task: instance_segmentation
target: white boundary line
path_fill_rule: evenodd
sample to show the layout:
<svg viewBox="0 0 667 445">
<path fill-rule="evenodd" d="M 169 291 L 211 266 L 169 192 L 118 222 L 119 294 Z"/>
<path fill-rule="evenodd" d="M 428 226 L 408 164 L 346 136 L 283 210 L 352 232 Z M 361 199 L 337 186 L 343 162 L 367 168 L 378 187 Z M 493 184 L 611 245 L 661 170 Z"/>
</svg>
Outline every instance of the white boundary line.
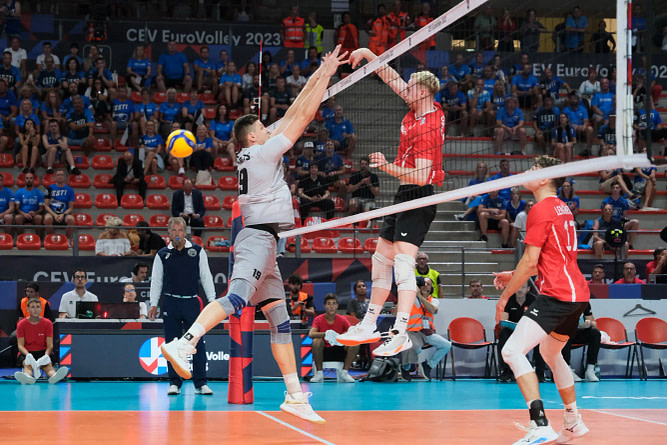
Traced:
<svg viewBox="0 0 667 445">
<path fill-rule="evenodd" d="M 253 411 L 276 422 L 291 429 L 308 437 L 321 443 L 328 445 L 335 445 L 335 443 L 326 440 L 312 434 L 299 428 L 281 420 L 273 416 L 262 411 Z"/>
<path fill-rule="evenodd" d="M 529 181 L 568 176 L 603 170 L 609 170 L 619 168 L 644 167 L 649 166 L 650 162 L 644 153 L 625 157 L 611 156 L 582 160 L 540 169 L 506 177 L 429 196 L 350 216 L 328 221 L 322 223 L 281 232 L 279 236 L 283 238 L 329 229 L 362 221 L 379 218 L 390 214 L 464 198 L 524 184 Z"/>
<path fill-rule="evenodd" d="M 632 420 L 646 422 L 663 426 L 667 426 L 667 423 L 660 422 L 652 420 L 638 418 L 636 417 L 619 414 L 595 409 L 585 409 L 585 410 L 608 415 L 615 416 Z"/>
</svg>

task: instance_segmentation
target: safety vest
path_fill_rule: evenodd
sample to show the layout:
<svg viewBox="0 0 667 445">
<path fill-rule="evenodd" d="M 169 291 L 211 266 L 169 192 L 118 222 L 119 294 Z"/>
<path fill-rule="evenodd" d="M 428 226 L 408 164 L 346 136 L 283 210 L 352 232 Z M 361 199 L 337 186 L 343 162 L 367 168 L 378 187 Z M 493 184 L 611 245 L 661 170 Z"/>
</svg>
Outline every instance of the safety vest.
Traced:
<svg viewBox="0 0 667 445">
<path fill-rule="evenodd" d="M 307 323 L 307 317 L 304 310 L 302 310 L 302 306 L 301 305 L 297 305 L 293 312 L 294 315 L 300 316 L 302 323 Z M 304 301 L 304 302 L 308 299 L 309 295 L 305 292 L 300 291 L 298 296 L 298 300 L 299 302 Z"/>
<path fill-rule="evenodd" d="M 377 55 L 382 54 L 386 49 L 389 25 L 387 21 L 386 17 L 378 17 L 372 20 L 371 27 L 372 34 L 369 38 L 369 48 Z"/>
<path fill-rule="evenodd" d="M 421 274 L 416 267 L 415 271 L 415 275 L 424 277 L 430 279 L 433 285 L 433 289 L 431 295 L 436 298 L 440 298 L 438 291 L 437 281 L 440 273 L 430 267 L 429 270 L 426 274 Z"/>
<path fill-rule="evenodd" d="M 294 18 L 290 16 L 284 18 L 282 22 L 284 31 L 284 47 L 303 48 L 305 43 L 304 26 L 305 20 L 298 16 Z"/>
<path fill-rule="evenodd" d="M 408 14 L 402 11 L 397 15 L 392 11 L 387 17 L 389 23 L 388 40 L 388 47 L 390 48 L 397 44 L 398 42 L 397 38 L 400 36 L 400 41 L 405 40 L 406 34 L 405 28 L 407 27 L 408 18 Z"/>
<path fill-rule="evenodd" d="M 322 39 L 324 28 L 319 24 L 314 28 L 311 27 L 310 23 L 305 24 L 306 32 L 305 48 L 308 49 L 311 47 L 317 48 L 318 54 L 321 54 L 323 50 L 322 43 Z"/>
<path fill-rule="evenodd" d="M 27 318 L 30 316 L 27 306 L 28 301 L 28 297 L 24 297 L 21 301 L 20 305 L 21 311 L 22 312 L 24 317 Z M 41 297 L 41 296 L 39 297 L 41 304 L 41 308 L 40 317 L 44 317 L 47 300 Z"/>
<path fill-rule="evenodd" d="M 425 27 L 435 19 L 432 17 L 426 17 L 421 15 L 416 18 L 415 24 L 418 29 Z M 428 49 L 436 47 L 436 40 L 435 35 L 433 35 L 418 45 L 424 49 Z"/>
<path fill-rule="evenodd" d="M 415 298 L 415 301 L 411 311 L 407 326 L 407 331 L 420 331 L 423 329 L 434 329 L 433 321 L 434 319 L 433 314 L 426 310 L 422 305 L 419 298 Z M 431 302 L 434 296 L 429 295 L 428 301 Z"/>
<path fill-rule="evenodd" d="M 352 23 L 347 25 L 341 25 L 338 30 L 338 39 L 337 43 L 341 46 L 341 52 L 347 51 L 351 52 L 359 48 L 358 31 L 356 27 Z"/>
</svg>

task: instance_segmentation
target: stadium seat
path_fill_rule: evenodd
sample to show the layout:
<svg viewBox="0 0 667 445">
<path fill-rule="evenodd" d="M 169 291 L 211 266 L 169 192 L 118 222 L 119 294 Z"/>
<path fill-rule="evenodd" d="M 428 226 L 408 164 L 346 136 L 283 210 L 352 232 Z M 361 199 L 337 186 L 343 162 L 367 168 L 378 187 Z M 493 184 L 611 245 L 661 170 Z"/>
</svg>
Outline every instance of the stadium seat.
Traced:
<svg viewBox="0 0 667 445">
<path fill-rule="evenodd" d="M 96 122 L 93 128 L 93 133 L 96 134 L 107 134 L 109 133 L 109 129 L 102 123 L 98 122 Z M 81 148 L 82 147 L 77 148 L 80 150 Z M 110 146 L 109 144 L 109 148 L 110 150 Z"/>
<path fill-rule="evenodd" d="M 123 226 L 128 227 L 133 227 L 137 225 L 137 223 L 146 221 L 145 220 L 145 219 L 142 215 L 138 214 L 128 214 L 123 217 Z"/>
<path fill-rule="evenodd" d="M 11 235 L 9 234 L 4 233 L 0 233 L 0 250 L 11 250 L 13 247 L 13 239 Z"/>
<path fill-rule="evenodd" d="M 159 105 L 167 101 L 167 97 L 165 92 L 159 92 L 159 91 L 154 93 L 153 98 L 153 102 Z"/>
<path fill-rule="evenodd" d="M 364 249 L 368 252 L 372 254 L 376 252 L 375 251 L 377 247 L 377 238 L 369 238 L 365 240 L 364 245 Z"/>
<path fill-rule="evenodd" d="M 364 252 L 361 242 L 358 238 L 345 237 L 340 239 L 338 245 L 339 250 L 344 253 L 360 254 Z"/>
<path fill-rule="evenodd" d="M 94 147 L 94 151 L 109 152 L 110 152 L 112 148 L 110 140 L 105 138 L 98 138 L 95 140 Z"/>
<path fill-rule="evenodd" d="M 205 215 L 203 218 L 205 227 L 214 228 L 224 228 L 224 222 L 222 218 L 216 215 Z"/>
<path fill-rule="evenodd" d="M 230 109 L 229 112 L 229 119 L 232 120 L 236 120 L 240 117 L 242 116 L 242 110 L 241 110 L 237 108 L 235 109 Z"/>
<path fill-rule="evenodd" d="M 88 226 L 92 227 L 93 225 L 93 220 L 91 216 L 89 214 L 85 213 L 74 213 L 73 216 L 75 220 L 75 225 L 82 226 Z"/>
<path fill-rule="evenodd" d="M 79 250 L 86 251 L 95 251 L 95 244 L 96 240 L 92 235 L 88 234 L 80 234 L 79 237 L 78 246 Z M 70 240 L 71 247 L 73 247 L 73 240 Z"/>
<path fill-rule="evenodd" d="M 336 230 L 319 230 L 321 231 L 312 232 L 304 234 L 303 236 L 309 239 L 313 239 L 319 237 L 336 238 L 339 236 L 340 232 Z M 319 217 L 307 217 L 304 222 L 303 226 L 309 226 L 321 223 L 327 221 L 323 218 Z"/>
<path fill-rule="evenodd" d="M 202 247 L 204 247 L 204 243 L 202 238 L 198 236 L 193 235 L 191 241 L 193 243 L 198 245 Z"/>
<path fill-rule="evenodd" d="M 454 353 L 453 347 L 465 349 L 479 349 L 486 348 L 485 369 L 485 377 L 491 376 L 492 369 L 495 367 L 495 354 L 493 354 L 494 342 L 487 341 L 484 327 L 479 321 L 469 317 L 459 317 L 452 320 L 448 327 L 448 337 L 452 344 L 452 350 L 450 350 L 451 360 L 452 378 L 456 379 Z"/>
<path fill-rule="evenodd" d="M 44 246 L 46 250 L 69 250 L 69 245 L 67 237 L 65 235 L 57 234 L 46 234 L 44 241 Z"/>
<path fill-rule="evenodd" d="M 108 155 L 95 155 L 92 159 L 91 164 L 93 169 L 102 170 L 112 170 L 114 167 L 114 163 L 112 158 Z"/>
<path fill-rule="evenodd" d="M 26 233 L 18 235 L 16 243 L 18 250 L 41 250 L 41 240 L 39 236 L 35 234 Z"/>
<path fill-rule="evenodd" d="M 179 102 L 177 103 L 182 104 L 188 101 L 189 101 L 190 95 L 189 93 L 183 92 L 178 92 L 176 98 L 176 102 Z"/>
<path fill-rule="evenodd" d="M 209 236 L 206 242 L 206 249 L 213 252 L 227 252 L 231 249 L 226 246 L 221 246 L 215 244 L 220 243 L 227 240 L 227 238 L 223 236 Z"/>
<path fill-rule="evenodd" d="M 124 152 L 129 150 L 130 148 L 129 146 L 125 145 L 122 144 L 120 139 L 116 139 L 115 143 L 114 144 L 114 150 L 118 152 Z"/>
<path fill-rule="evenodd" d="M 238 190 L 238 180 L 236 176 L 223 176 L 219 178 L 218 187 L 222 190 L 230 191 L 234 191 Z"/>
<path fill-rule="evenodd" d="M 150 189 L 161 190 L 166 189 L 166 182 L 164 178 L 160 175 L 149 175 L 144 177 L 147 184 L 147 188 Z"/>
<path fill-rule="evenodd" d="M 21 187 L 25 187 L 25 175 L 24 173 L 20 173 L 16 179 L 16 186 Z M 33 184 L 35 188 L 39 187 L 40 184 L 39 177 L 33 174 L 34 178 L 34 182 Z"/>
<path fill-rule="evenodd" d="M 312 248 L 316 253 L 333 254 L 337 253 L 338 250 L 333 240 L 330 238 L 320 236 L 313 239 L 313 243 Z"/>
<path fill-rule="evenodd" d="M 152 194 L 147 197 L 146 204 L 149 209 L 156 210 L 168 210 L 171 206 L 169 200 L 166 195 L 160 194 Z"/>
<path fill-rule="evenodd" d="M 137 91 L 133 91 L 130 96 L 130 100 L 135 104 L 138 104 L 142 102 L 141 94 Z"/>
<path fill-rule="evenodd" d="M 237 201 L 238 197 L 234 195 L 224 196 L 222 207 L 226 210 L 227 210 L 231 211 L 232 209 L 233 204 Z"/>
<path fill-rule="evenodd" d="M 149 225 L 152 227 L 167 227 L 168 221 L 170 219 L 170 215 L 160 214 L 155 214 L 150 217 L 149 221 Z"/>
<path fill-rule="evenodd" d="M 139 194 L 125 194 L 121 197 L 121 201 L 120 203 L 122 208 L 127 209 L 144 209 L 144 202 L 142 198 Z"/>
<path fill-rule="evenodd" d="M 301 236 L 300 241 L 300 249 L 301 253 L 310 253 L 311 251 L 310 245 L 307 239 Z M 289 237 L 286 241 L 286 247 L 289 252 L 294 253 L 296 252 L 296 237 Z"/>
<path fill-rule="evenodd" d="M 235 169 L 233 162 L 231 159 L 225 156 L 220 156 L 215 159 L 214 164 L 214 168 L 218 171 L 234 171 Z"/>
<path fill-rule="evenodd" d="M 56 174 L 45 174 L 42 178 L 42 184 L 45 188 L 49 188 L 48 187 L 56 182 L 55 175 Z"/>
<path fill-rule="evenodd" d="M 13 187 L 14 185 L 14 178 L 11 172 L 2 172 L 3 180 L 3 187 Z"/>
<path fill-rule="evenodd" d="M 79 155 L 77 154 L 74 158 L 76 168 L 83 170 L 88 169 L 90 166 L 89 160 L 87 156 L 83 155 Z"/>
<path fill-rule="evenodd" d="M 212 181 L 214 183 L 208 184 L 195 184 L 194 187 L 199 190 L 208 191 L 212 191 L 216 189 L 217 188 L 216 184 Z"/>
<path fill-rule="evenodd" d="M 216 110 L 215 107 L 207 107 L 203 109 L 203 115 L 206 120 L 211 120 L 215 119 L 216 114 Z"/>
<path fill-rule="evenodd" d="M 161 236 L 163 240 L 167 246 L 169 245 L 171 241 L 168 235 L 161 235 Z"/>
<path fill-rule="evenodd" d="M 628 378 L 632 377 L 632 370 L 637 352 L 636 347 L 636 343 L 628 341 L 627 332 L 624 325 L 618 320 L 614 318 L 604 317 L 600 317 L 595 319 L 597 329 L 606 332 L 609 336 L 612 343 L 601 343 L 600 345 L 601 349 L 618 350 L 627 348 L 628 351 L 627 356 L 625 377 Z"/>
<path fill-rule="evenodd" d="M 182 189 L 182 184 L 185 178 L 184 178 L 180 176 L 174 175 L 169 178 L 168 185 L 170 189 L 174 190 L 178 190 Z"/>
<path fill-rule="evenodd" d="M 345 212 L 346 210 L 346 202 L 340 197 L 336 196 L 332 198 L 332 199 L 334 203 L 336 212 Z"/>
<path fill-rule="evenodd" d="M 204 195 L 203 198 L 205 209 L 211 211 L 216 211 L 221 209 L 221 205 L 219 199 L 214 195 Z"/>
<path fill-rule="evenodd" d="M 14 166 L 14 159 L 11 153 L 0 153 L 0 168 L 10 168 Z"/>
<path fill-rule="evenodd" d="M 117 198 L 115 194 L 107 193 L 100 193 L 95 198 L 95 206 L 100 209 L 114 209 L 118 208 L 118 203 Z"/>
<path fill-rule="evenodd" d="M 215 95 L 212 93 L 202 93 L 200 94 L 199 95 L 199 100 L 206 105 L 215 105 L 217 101 L 216 100 Z"/>
<path fill-rule="evenodd" d="M 639 352 L 640 376 L 644 381 L 648 379 L 647 369 L 644 356 L 644 348 L 655 350 L 663 350 L 667 349 L 667 322 L 660 318 L 652 317 L 645 317 L 637 322 L 635 329 L 635 336 L 637 343 Z M 664 378 L 662 364 L 660 360 L 659 365 L 661 376 Z"/>
<path fill-rule="evenodd" d="M 93 186 L 97 189 L 113 189 L 114 185 L 109 182 L 112 179 L 113 175 L 109 174 L 96 174 L 93 180 Z"/>
<path fill-rule="evenodd" d="M 81 174 L 79 175 L 70 175 L 68 181 L 68 185 L 73 188 L 90 188 L 91 184 L 90 179 L 87 174 Z"/>
<path fill-rule="evenodd" d="M 110 218 L 113 217 L 117 217 L 117 215 L 115 214 L 107 213 L 103 213 L 99 215 L 98 215 L 95 222 L 95 225 L 99 227 L 103 227 L 106 225 L 106 221 Z"/>
</svg>

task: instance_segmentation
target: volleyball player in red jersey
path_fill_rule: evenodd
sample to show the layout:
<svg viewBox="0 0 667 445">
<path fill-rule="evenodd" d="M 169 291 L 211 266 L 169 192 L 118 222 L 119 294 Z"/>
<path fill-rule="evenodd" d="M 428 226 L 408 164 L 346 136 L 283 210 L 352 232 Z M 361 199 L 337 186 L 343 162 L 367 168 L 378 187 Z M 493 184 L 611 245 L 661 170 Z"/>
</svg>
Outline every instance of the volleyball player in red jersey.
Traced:
<svg viewBox="0 0 667 445">
<path fill-rule="evenodd" d="M 561 355 L 561 350 L 568 340 L 575 333 L 581 316 L 590 298 L 590 291 L 577 263 L 577 243 L 576 224 L 568 206 L 556 196 L 557 189 L 563 184 L 565 178 L 531 180 L 523 185 L 534 194 L 537 203 L 531 208 L 527 221 L 524 253 L 515 271 L 496 273 L 494 284 L 503 291 L 496 307 L 496 323 L 500 322 L 502 313 L 509 298 L 532 276 L 537 274 L 538 298 L 526 311 L 502 350 L 503 357 L 513 370 L 518 385 L 528 405 L 531 421 L 525 437 L 514 444 L 553 443 L 566 443 L 589 432 L 577 411 L 574 381 L 569 367 Z M 536 375 L 525 355 L 539 344 L 542 356 L 553 372 L 554 380 L 565 406 L 564 426 L 559 435 L 552 429 L 545 415 Z M 539 156 L 534 162 L 533 170 L 560 164 L 559 160 L 546 156 Z"/>
<path fill-rule="evenodd" d="M 390 356 L 411 348 L 412 344 L 406 332 L 408 319 L 416 297 L 415 258 L 435 216 L 437 206 L 433 205 L 398 213 L 385 217 L 375 253 L 372 258 L 372 282 L 371 299 L 366 313 L 362 321 L 338 337 L 338 341 L 347 346 L 378 341 L 382 336 L 387 340 L 373 351 L 375 355 Z M 402 121 L 398 154 L 393 163 L 387 162 L 383 153 L 378 152 L 370 154 L 370 163 L 386 173 L 399 179 L 400 185 L 394 199 L 394 205 L 433 194 L 433 185 L 441 185 L 444 178 L 442 166 L 442 151 L 445 133 L 445 117 L 441 106 L 433 101 L 439 89 L 439 82 L 433 74 L 427 71 L 414 73 L 407 84 L 395 70 L 386 65 L 375 70 L 379 77 L 403 99 L 410 109 Z M 392 282 L 392 267 L 398 291 L 397 315 L 392 331 L 383 335 L 376 331 L 377 318 L 391 288 Z M 350 65 L 354 68 L 364 59 L 371 61 L 378 57 L 368 49 L 362 47 L 350 55 Z"/>
</svg>

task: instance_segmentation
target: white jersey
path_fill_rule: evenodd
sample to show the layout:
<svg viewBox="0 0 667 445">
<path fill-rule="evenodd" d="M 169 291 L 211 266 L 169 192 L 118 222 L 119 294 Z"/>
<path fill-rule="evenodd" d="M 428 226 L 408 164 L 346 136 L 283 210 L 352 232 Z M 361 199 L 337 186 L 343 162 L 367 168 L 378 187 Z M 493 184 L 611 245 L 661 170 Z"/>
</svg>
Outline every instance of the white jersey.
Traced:
<svg viewBox="0 0 667 445">
<path fill-rule="evenodd" d="M 278 224 L 282 228 L 288 228 L 294 225 L 294 215 L 292 205 L 292 198 L 289 188 L 285 182 L 282 161 L 283 154 L 292 146 L 292 142 L 283 135 L 280 134 L 271 138 L 263 145 L 254 145 L 244 149 L 237 155 L 239 195 L 238 199 L 245 226 L 259 224 Z"/>
</svg>

